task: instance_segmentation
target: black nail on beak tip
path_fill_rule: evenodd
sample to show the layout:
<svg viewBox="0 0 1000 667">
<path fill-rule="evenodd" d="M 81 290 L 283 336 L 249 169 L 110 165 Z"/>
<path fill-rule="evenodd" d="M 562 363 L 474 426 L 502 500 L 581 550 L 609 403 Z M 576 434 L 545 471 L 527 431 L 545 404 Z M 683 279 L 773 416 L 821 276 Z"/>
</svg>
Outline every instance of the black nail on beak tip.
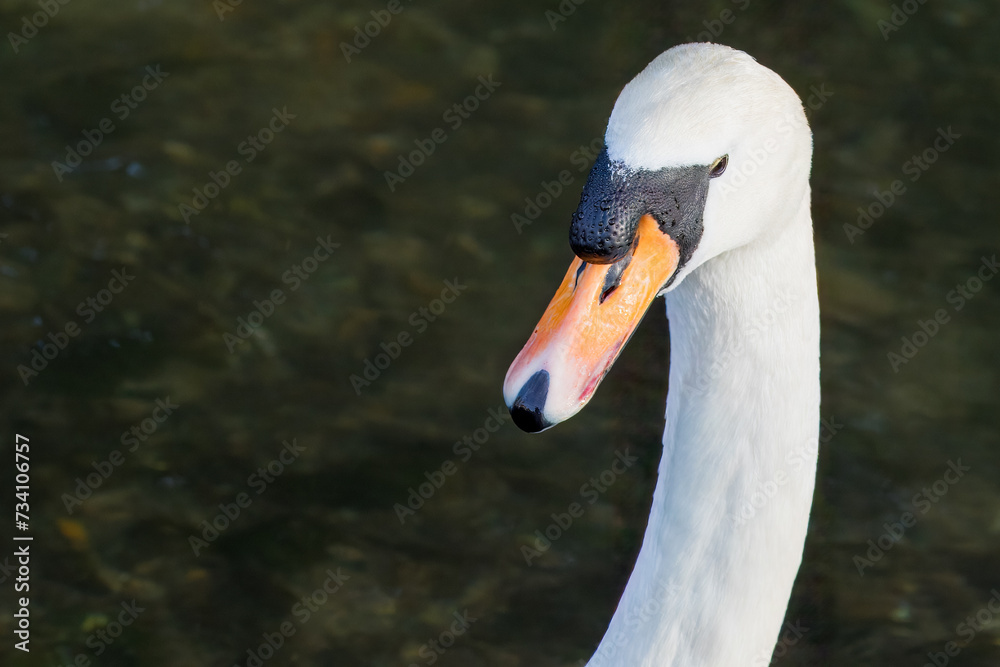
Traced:
<svg viewBox="0 0 1000 667">
<path fill-rule="evenodd" d="M 513 422 L 525 432 L 535 433 L 554 425 L 544 418 L 543 412 L 549 384 L 549 375 L 547 371 L 541 370 L 533 374 L 520 390 L 513 404 L 509 409 Z"/>
</svg>

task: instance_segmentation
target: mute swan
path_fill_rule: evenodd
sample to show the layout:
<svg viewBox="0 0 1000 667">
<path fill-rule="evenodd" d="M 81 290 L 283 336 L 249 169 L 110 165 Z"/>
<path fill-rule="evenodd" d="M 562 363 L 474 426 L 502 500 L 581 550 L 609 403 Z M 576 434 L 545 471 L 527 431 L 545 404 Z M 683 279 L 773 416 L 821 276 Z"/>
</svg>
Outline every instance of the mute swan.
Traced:
<svg viewBox="0 0 1000 667">
<path fill-rule="evenodd" d="M 801 558 L 814 487 L 819 429 L 819 316 L 810 207 L 811 135 L 799 97 L 780 77 L 743 52 L 716 44 L 686 44 L 663 52 L 623 89 L 609 118 L 604 149 L 593 166 L 571 224 L 570 241 L 576 257 L 530 338 L 509 369 L 502 389 L 513 419 L 524 431 L 539 432 L 575 414 L 586 404 L 656 295 L 665 294 L 671 339 L 669 385 L 662 456 L 648 524 L 635 567 L 607 631 L 588 667 L 753 667 L 769 664 Z"/>
</svg>

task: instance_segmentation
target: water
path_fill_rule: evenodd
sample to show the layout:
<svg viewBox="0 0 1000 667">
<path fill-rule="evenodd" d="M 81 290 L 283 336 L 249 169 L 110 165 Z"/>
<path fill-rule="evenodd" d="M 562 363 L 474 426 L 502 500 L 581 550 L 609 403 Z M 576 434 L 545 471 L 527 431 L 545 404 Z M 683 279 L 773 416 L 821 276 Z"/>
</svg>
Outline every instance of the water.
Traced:
<svg viewBox="0 0 1000 667">
<path fill-rule="evenodd" d="M 804 97 L 815 135 L 814 206 L 823 325 L 823 415 L 843 427 L 823 446 L 811 532 L 787 619 L 809 630 L 778 648 L 778 665 L 922 664 L 955 640 L 962 648 L 955 665 L 994 665 L 1000 655 L 997 620 L 986 604 L 1000 584 L 995 340 L 998 282 L 950 299 L 997 250 L 997 12 L 985 2 L 926 3 L 895 27 L 889 4 L 846 1 L 817 6 L 755 2 L 584 4 L 562 17 L 556 3 L 407 3 L 356 53 L 340 46 L 387 4 L 138 2 L 66 3 L 30 37 L 0 47 L 0 306 L 3 312 L 4 448 L 11 461 L 16 433 L 30 437 L 31 653 L 14 650 L 12 574 L 5 574 L 0 659 L 4 664 L 195 665 L 424 665 L 570 666 L 587 659 L 604 631 L 638 550 L 655 479 L 667 369 L 666 322 L 656 304 L 586 411 L 551 432 L 532 438 L 497 420 L 500 382 L 571 260 L 565 233 L 593 154 L 620 87 L 662 50 L 709 31 L 780 73 Z M 580 487 L 627 449 L 639 460 L 546 552 L 527 565 L 521 548 L 580 496 Z M 940 309 L 948 318 L 906 364 L 888 356 L 902 349 Z M 859 234 L 847 228 L 898 180 L 905 190 Z M 0 25 L 16 34 L 39 5 L 4 1 Z M 384 175 L 419 145 L 435 148 L 402 182 Z M 949 129 L 959 137 L 924 170 L 911 163 Z M 34 376 L 17 370 L 60 340 L 63 346 Z M 917 518 L 897 543 L 881 536 L 908 511 Z M 534 221 L 517 229 L 512 214 L 526 215 L 526 197 L 542 204 Z M 400 509 L 421 486 L 431 497 L 412 515 Z M 869 566 L 857 562 L 881 539 L 888 548 Z M 969 468 L 954 484 L 942 482 L 957 462 Z M 5 463 L 5 501 L 10 509 L 12 468 Z M 958 624 L 979 613 L 972 636 Z"/>
</svg>

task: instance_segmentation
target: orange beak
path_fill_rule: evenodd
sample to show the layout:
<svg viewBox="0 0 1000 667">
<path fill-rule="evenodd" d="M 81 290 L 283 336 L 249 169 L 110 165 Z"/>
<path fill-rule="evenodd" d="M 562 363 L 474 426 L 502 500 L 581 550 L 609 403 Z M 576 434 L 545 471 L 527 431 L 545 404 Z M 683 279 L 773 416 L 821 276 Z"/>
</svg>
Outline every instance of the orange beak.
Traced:
<svg viewBox="0 0 1000 667">
<path fill-rule="evenodd" d="M 647 213 L 639 222 L 632 253 L 616 264 L 589 264 L 576 257 L 528 341 L 509 368 L 503 387 L 504 396 L 515 423 L 527 432 L 541 431 L 569 418 L 585 406 L 653 301 L 677 269 L 680 251 L 674 240 L 660 230 L 655 219 Z"/>
</svg>

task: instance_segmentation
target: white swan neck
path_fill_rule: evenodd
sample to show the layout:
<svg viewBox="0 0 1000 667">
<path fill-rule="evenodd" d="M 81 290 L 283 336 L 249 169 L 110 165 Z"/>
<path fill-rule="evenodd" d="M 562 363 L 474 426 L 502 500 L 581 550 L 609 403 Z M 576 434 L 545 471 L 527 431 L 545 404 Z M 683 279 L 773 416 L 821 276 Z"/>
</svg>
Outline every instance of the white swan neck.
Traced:
<svg viewBox="0 0 1000 667">
<path fill-rule="evenodd" d="M 644 542 L 635 567 L 609 629 L 588 667 L 739 667 L 768 664 L 800 562 L 814 486 L 819 417 L 819 324 L 811 225 L 807 199 L 796 220 L 779 236 L 723 254 L 695 270 L 667 297 L 671 340 L 670 380 L 663 456 Z"/>
</svg>

